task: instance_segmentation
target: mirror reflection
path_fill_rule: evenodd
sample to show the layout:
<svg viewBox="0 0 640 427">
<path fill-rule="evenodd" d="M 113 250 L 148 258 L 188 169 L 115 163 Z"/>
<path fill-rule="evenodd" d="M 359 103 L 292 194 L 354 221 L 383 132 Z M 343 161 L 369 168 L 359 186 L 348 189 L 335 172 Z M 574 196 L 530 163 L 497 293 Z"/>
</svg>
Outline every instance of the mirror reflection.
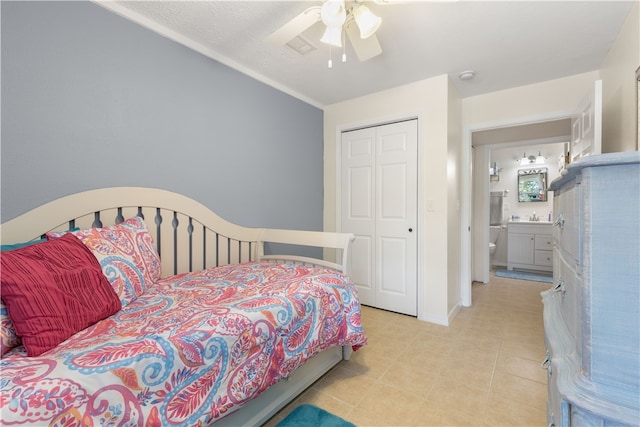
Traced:
<svg viewBox="0 0 640 427">
<path fill-rule="evenodd" d="M 518 194 L 519 202 L 543 202 L 547 201 L 547 168 L 538 168 L 536 169 L 524 169 L 518 170 Z"/>
</svg>

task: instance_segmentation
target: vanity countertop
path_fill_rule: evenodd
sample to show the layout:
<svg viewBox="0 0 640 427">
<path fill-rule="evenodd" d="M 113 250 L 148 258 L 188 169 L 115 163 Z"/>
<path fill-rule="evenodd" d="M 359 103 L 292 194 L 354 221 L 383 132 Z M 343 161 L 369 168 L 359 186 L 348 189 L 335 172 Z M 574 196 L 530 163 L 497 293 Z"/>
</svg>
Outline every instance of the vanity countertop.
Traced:
<svg viewBox="0 0 640 427">
<path fill-rule="evenodd" d="M 552 224 L 551 222 L 547 221 L 536 221 L 524 220 L 520 219 L 522 220 L 509 220 L 510 225 L 511 224 L 525 224 L 530 225 L 528 224 L 539 225 L 547 225 Z"/>
</svg>

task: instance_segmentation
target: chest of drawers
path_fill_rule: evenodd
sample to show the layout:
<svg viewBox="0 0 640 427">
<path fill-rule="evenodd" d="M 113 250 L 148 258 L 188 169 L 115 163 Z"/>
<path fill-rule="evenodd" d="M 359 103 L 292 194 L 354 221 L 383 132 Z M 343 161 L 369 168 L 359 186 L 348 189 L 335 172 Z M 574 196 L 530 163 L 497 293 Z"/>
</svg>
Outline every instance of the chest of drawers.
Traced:
<svg viewBox="0 0 640 427">
<path fill-rule="evenodd" d="M 566 174 L 551 184 L 550 190 L 554 191 L 554 243 L 553 256 L 554 286 L 548 291 L 543 292 L 545 339 L 547 347 L 548 391 L 548 424 L 556 426 L 577 426 L 640 425 L 640 152 L 593 155 L 569 166 Z"/>
</svg>

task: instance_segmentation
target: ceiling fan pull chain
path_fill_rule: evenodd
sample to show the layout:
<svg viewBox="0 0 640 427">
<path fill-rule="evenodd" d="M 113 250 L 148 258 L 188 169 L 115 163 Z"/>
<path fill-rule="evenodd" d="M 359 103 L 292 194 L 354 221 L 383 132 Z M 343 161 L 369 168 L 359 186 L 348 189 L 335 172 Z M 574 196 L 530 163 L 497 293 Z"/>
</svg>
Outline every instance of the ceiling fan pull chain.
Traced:
<svg viewBox="0 0 640 427">
<path fill-rule="evenodd" d="M 331 69 L 333 64 L 332 63 L 331 50 L 331 46 L 329 46 L 329 53 L 328 68 L 330 68 Z"/>
<path fill-rule="evenodd" d="M 344 25 L 342 28 L 342 37 L 345 41 L 343 44 L 342 48 L 343 48 L 342 58 L 342 62 L 345 63 L 346 63 L 347 59 L 346 54 L 346 31 Z"/>
</svg>

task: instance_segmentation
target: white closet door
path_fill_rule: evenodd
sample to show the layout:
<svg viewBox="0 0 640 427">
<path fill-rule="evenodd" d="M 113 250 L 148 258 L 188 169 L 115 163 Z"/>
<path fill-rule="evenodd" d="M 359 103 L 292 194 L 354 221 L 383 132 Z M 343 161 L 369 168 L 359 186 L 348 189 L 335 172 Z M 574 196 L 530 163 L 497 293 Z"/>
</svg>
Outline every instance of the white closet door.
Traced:
<svg viewBox="0 0 640 427">
<path fill-rule="evenodd" d="M 351 255 L 351 278 L 357 286 L 359 298 L 362 304 L 376 306 L 376 297 L 374 277 L 375 205 L 374 191 L 375 187 L 375 154 L 376 132 L 375 127 L 342 133 L 341 178 L 342 184 L 341 199 L 341 231 L 354 233 L 355 239 L 352 244 Z"/>
<path fill-rule="evenodd" d="M 341 230 L 351 232 L 356 235 L 352 253 L 352 278 L 358 287 L 360 299 L 363 304 L 411 315 L 417 315 L 417 120 L 392 124 L 342 133 L 342 197 Z"/>
</svg>

